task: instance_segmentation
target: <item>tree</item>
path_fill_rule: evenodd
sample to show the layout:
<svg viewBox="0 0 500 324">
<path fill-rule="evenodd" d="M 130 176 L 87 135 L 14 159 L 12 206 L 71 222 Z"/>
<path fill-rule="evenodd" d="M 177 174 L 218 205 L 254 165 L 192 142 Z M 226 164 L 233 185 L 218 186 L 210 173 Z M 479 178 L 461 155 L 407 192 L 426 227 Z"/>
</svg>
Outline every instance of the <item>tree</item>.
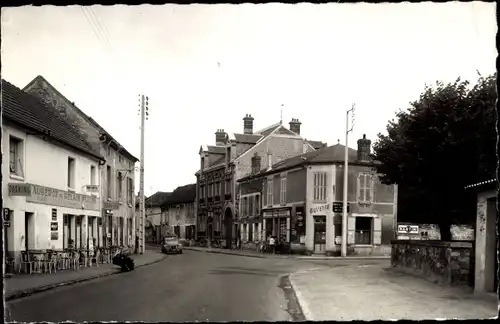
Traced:
<svg viewBox="0 0 500 324">
<path fill-rule="evenodd" d="M 458 79 L 452 83 L 437 82 L 434 87 L 426 86 L 418 100 L 410 103 L 411 107 L 408 111 L 400 110 L 396 115 L 396 119 L 389 122 L 387 128 L 387 135 L 379 134 L 374 144 L 374 159 L 380 163 L 378 167 L 382 182 L 388 184 L 398 184 L 399 189 L 398 210 L 398 219 L 423 223 L 436 223 L 440 225 L 441 239 L 445 241 L 451 240 L 450 225 L 455 223 L 466 224 L 475 222 L 475 198 L 463 190 L 466 185 L 494 178 L 497 159 L 495 150 L 497 137 L 495 126 L 496 121 L 495 106 L 496 99 L 496 73 L 485 78 L 481 76 L 473 87 L 469 87 L 469 82 Z"/>
</svg>

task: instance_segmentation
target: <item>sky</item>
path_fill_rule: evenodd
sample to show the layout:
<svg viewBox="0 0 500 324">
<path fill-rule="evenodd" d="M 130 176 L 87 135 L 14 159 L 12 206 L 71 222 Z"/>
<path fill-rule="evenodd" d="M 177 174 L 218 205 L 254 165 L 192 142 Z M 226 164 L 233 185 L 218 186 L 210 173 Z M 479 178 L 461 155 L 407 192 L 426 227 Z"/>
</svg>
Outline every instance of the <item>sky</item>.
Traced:
<svg viewBox="0 0 500 324">
<path fill-rule="evenodd" d="M 409 102 L 417 99 L 426 84 L 457 79 L 477 80 L 478 72 L 485 75 L 496 72 L 496 3 L 469 2 L 425 3 L 388 4 L 308 4 L 176 5 L 33 7 L 2 8 L 1 25 L 2 78 L 22 88 L 38 75 L 42 75 L 66 97 L 93 118 L 135 156 L 140 157 L 140 117 L 138 113 L 138 94 L 148 95 L 150 116 L 145 127 L 145 195 L 159 191 L 172 191 L 178 186 L 196 182 L 195 173 L 199 166 L 199 149 L 202 144 L 215 144 L 215 131 L 220 128 L 231 133 L 242 133 L 245 113 L 254 116 L 254 130 L 279 122 L 281 116 L 286 127 L 293 117 L 302 121 L 301 134 L 307 139 L 320 140 L 329 144 L 345 143 L 346 111 L 356 104 L 354 128 L 349 137 L 349 146 L 356 149 L 356 141 L 365 133 L 373 142 L 399 109 L 409 108 Z M 136 173 L 137 189 L 140 175 Z"/>
</svg>

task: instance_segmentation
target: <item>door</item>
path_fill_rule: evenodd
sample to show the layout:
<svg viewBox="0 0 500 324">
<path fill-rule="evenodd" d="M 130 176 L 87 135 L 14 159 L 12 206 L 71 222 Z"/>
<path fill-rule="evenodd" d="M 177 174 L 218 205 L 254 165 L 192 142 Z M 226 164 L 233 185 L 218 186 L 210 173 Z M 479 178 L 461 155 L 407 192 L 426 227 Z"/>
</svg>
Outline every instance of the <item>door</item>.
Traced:
<svg viewBox="0 0 500 324">
<path fill-rule="evenodd" d="M 326 216 L 314 216 L 314 252 L 317 253 L 325 252 L 326 246 Z"/>
<path fill-rule="evenodd" d="M 35 233 L 34 214 L 29 212 L 25 212 L 25 234 L 24 232 L 25 240 L 25 250 L 33 249 L 37 248 L 35 246 Z"/>
</svg>

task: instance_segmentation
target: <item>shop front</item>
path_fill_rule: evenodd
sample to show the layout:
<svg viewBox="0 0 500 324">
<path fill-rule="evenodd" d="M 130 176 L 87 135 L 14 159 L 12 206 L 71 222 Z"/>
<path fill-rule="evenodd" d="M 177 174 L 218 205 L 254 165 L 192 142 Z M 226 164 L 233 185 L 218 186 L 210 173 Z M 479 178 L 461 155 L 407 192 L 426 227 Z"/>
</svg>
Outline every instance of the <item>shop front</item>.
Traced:
<svg viewBox="0 0 500 324">
<path fill-rule="evenodd" d="M 314 253 L 324 254 L 328 251 L 332 251 L 334 249 L 335 241 L 335 237 L 334 232 L 335 230 L 332 206 L 330 203 L 320 203 L 318 204 L 309 204 L 306 213 L 306 230 L 305 247 L 307 251 Z"/>
<path fill-rule="evenodd" d="M 52 249 L 53 250 L 60 250 L 67 247 L 70 243 L 77 247 L 88 247 L 88 236 L 101 230 L 96 220 L 100 219 L 98 198 L 91 195 L 84 195 L 62 190 L 25 183 L 9 183 L 8 188 L 8 197 L 4 201 L 4 215 L 8 216 L 9 222 L 6 227 L 7 247 L 10 256 L 17 261 L 21 251 Z"/>
<path fill-rule="evenodd" d="M 291 216 L 291 207 L 284 208 L 279 208 L 271 209 L 263 211 L 263 231 L 265 235 L 266 241 L 269 236 L 276 236 L 279 242 L 283 242 L 290 243 L 290 232 L 291 228 L 290 224 Z"/>
</svg>

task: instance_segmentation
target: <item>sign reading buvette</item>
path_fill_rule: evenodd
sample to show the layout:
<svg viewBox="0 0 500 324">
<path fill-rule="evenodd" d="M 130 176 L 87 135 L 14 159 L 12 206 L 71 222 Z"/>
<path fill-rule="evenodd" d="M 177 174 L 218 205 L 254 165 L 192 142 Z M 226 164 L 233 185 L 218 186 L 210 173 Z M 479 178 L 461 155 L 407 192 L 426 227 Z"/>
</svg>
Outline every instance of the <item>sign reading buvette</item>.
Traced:
<svg viewBox="0 0 500 324">
<path fill-rule="evenodd" d="M 8 190 L 9 196 L 25 196 L 27 202 L 70 208 L 99 211 L 99 205 L 98 198 L 95 196 L 79 194 L 67 191 L 25 183 L 8 183 Z"/>
</svg>

